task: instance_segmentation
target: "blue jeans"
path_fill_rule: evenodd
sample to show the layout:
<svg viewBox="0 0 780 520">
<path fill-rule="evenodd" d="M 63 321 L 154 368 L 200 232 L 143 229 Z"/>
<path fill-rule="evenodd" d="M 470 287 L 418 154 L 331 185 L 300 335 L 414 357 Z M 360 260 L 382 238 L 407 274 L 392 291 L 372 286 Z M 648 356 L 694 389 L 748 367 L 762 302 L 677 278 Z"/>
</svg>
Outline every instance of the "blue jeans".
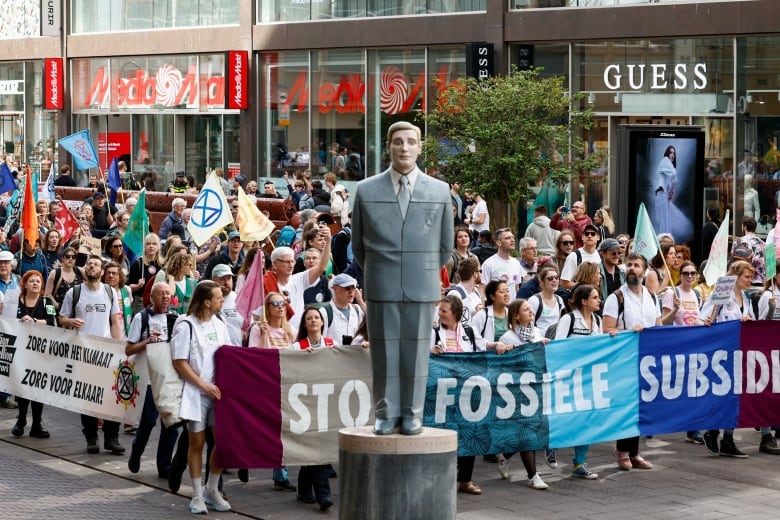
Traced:
<svg viewBox="0 0 780 520">
<path fill-rule="evenodd" d="M 573 463 L 574 465 L 583 464 L 586 462 L 587 456 L 589 449 L 589 445 L 584 445 L 580 446 L 574 446 L 574 454 Z"/>
<path fill-rule="evenodd" d="M 140 458 L 144 451 L 149 438 L 159 416 L 158 412 L 153 401 L 151 386 L 148 384 L 141 419 L 134 439 L 132 443 L 132 453 Z M 161 431 L 158 444 L 156 461 L 158 472 L 168 471 L 171 466 L 171 462 L 178 435 L 178 428 L 174 426 L 170 428 L 166 428 L 160 420 Z"/>
</svg>

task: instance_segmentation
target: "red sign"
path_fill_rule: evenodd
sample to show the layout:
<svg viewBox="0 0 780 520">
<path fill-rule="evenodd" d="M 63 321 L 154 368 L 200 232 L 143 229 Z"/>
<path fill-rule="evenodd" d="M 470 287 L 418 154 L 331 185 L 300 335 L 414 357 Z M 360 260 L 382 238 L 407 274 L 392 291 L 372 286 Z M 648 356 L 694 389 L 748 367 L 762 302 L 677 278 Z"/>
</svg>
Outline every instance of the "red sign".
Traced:
<svg viewBox="0 0 780 520">
<path fill-rule="evenodd" d="M 165 64 L 150 76 L 145 70 L 136 70 L 134 75 L 126 78 L 119 77 L 111 89 L 109 74 L 105 67 L 99 67 L 93 77 L 89 90 L 82 102 L 82 107 L 110 108 L 109 93 L 115 97 L 118 108 L 175 107 L 198 108 L 200 101 L 210 107 L 225 107 L 225 78 L 221 76 L 202 77 L 195 64 L 191 64 L 185 74 L 173 65 Z M 201 95 L 201 81 L 203 81 L 203 92 Z"/>
<path fill-rule="evenodd" d="M 100 164 L 104 171 L 107 171 L 110 163 L 116 155 L 117 159 L 123 155 L 131 155 L 131 134 L 128 132 L 111 132 L 107 133 L 98 133 L 98 152 Z"/>
<path fill-rule="evenodd" d="M 44 58 L 44 109 L 49 110 L 62 110 L 64 107 L 63 93 L 64 95 L 64 62 L 63 58 Z"/>
<path fill-rule="evenodd" d="M 248 81 L 249 73 L 248 69 L 249 51 L 228 51 L 227 54 L 225 75 L 226 79 L 227 94 L 225 97 L 225 108 L 230 109 L 247 109 L 249 89 Z"/>
</svg>

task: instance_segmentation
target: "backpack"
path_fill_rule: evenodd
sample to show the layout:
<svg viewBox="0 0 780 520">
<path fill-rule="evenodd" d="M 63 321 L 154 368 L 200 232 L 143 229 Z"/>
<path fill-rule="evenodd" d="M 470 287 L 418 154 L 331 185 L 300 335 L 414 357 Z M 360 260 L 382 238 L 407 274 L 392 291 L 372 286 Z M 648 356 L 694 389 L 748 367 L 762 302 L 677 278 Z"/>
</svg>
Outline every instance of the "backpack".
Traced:
<svg viewBox="0 0 780 520">
<path fill-rule="evenodd" d="M 73 286 L 72 305 L 70 318 L 72 319 L 76 317 L 76 307 L 81 295 L 82 284 Z M 108 284 L 101 283 L 111 303 L 113 303 L 114 299 L 114 294 L 112 289 Z M 108 315 L 109 323 L 109 327 L 111 324 L 111 320 L 110 305 L 109 303 Z"/>
<path fill-rule="evenodd" d="M 556 323 L 549 326 L 546 330 L 544 335 L 546 338 L 551 340 L 555 339 L 558 323 Z M 568 316 L 569 320 L 569 325 L 568 329 L 567 338 L 571 337 L 573 330 L 573 325 L 574 319 L 573 314 L 569 313 L 561 317 L 561 320 Z M 600 326 L 601 322 L 601 319 L 599 315 L 593 312 L 593 318 L 596 322 L 597 326 Z"/>
<path fill-rule="evenodd" d="M 538 321 L 542 314 L 543 310 L 543 301 L 540 293 L 533 296 L 539 300 L 538 308 L 537 309 L 534 322 Z M 566 307 L 564 303 L 562 298 L 558 295 L 554 293 L 554 297 L 558 305 L 559 312 L 561 316 L 567 312 Z"/>
<path fill-rule="evenodd" d="M 624 312 L 625 304 L 624 300 L 624 296 L 621 289 L 616 289 L 613 293 L 616 297 L 618 304 L 618 315 L 616 321 L 620 318 L 621 314 L 623 317 L 623 319 L 624 331 L 626 327 Z M 657 299 L 655 293 L 649 292 L 652 298 L 655 306 L 657 306 Z"/>
<path fill-rule="evenodd" d="M 141 334 L 140 341 L 148 337 L 149 326 L 149 322 L 151 311 L 151 307 L 145 307 L 141 312 Z M 166 314 L 167 328 L 168 335 L 166 341 L 166 342 L 170 342 L 174 324 L 179 315 L 170 312 Z"/>
<path fill-rule="evenodd" d="M 468 337 L 474 351 L 477 349 L 475 335 L 473 328 L 465 324 L 460 324 L 462 325 L 467 336 Z M 435 336 L 435 344 L 441 345 L 441 340 L 439 332 L 440 328 L 438 326 L 433 328 Z"/>
<path fill-rule="evenodd" d="M 306 209 L 315 209 L 315 203 L 313 198 L 311 194 L 307 193 L 299 200 L 298 205 L 298 210 L 300 211 Z"/>
<path fill-rule="evenodd" d="M 458 253 L 457 255 L 454 251 L 450 253 L 453 263 L 452 269 L 449 274 L 449 279 L 450 283 L 454 283 L 456 276 L 458 272 L 459 264 L 460 259 Z"/>
<path fill-rule="evenodd" d="M 759 302 L 761 298 L 765 291 L 761 290 L 756 290 L 747 294 L 749 298 L 755 319 L 759 321 Z M 771 320 L 773 319 L 775 309 L 776 305 L 771 303 L 770 299 L 769 307 L 766 319 Z"/>
<path fill-rule="evenodd" d="M 326 316 L 327 320 L 327 326 L 330 327 L 333 322 L 333 310 L 331 305 L 325 304 L 321 304 L 319 305 L 315 304 L 314 306 L 325 311 Z M 356 314 L 362 318 L 360 309 L 358 305 L 353 303 L 348 305 Z"/>
<path fill-rule="evenodd" d="M 276 243 L 276 247 L 288 247 L 292 246 L 293 242 L 295 241 L 296 231 L 292 226 L 286 224 L 280 231 Z"/>
</svg>

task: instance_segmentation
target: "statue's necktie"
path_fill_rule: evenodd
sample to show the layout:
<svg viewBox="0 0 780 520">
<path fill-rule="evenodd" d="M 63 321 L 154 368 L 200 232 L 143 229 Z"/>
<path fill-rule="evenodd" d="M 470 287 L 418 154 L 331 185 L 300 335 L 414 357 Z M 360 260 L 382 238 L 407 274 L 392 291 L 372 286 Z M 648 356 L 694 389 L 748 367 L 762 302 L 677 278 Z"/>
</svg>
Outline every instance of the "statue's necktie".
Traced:
<svg viewBox="0 0 780 520">
<path fill-rule="evenodd" d="M 397 196 L 401 212 L 403 218 L 405 218 L 409 203 L 410 199 L 409 181 L 407 177 L 402 175 L 399 181 L 399 190 Z"/>
</svg>

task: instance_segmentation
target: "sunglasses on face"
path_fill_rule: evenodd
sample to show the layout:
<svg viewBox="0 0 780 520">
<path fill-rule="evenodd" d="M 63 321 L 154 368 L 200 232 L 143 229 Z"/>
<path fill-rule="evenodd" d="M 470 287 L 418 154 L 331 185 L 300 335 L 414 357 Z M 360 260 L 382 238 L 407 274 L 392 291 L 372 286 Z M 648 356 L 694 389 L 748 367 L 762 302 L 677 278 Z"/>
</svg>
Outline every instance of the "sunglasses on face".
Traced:
<svg viewBox="0 0 780 520">
<path fill-rule="evenodd" d="M 582 234 L 585 236 L 596 236 L 597 234 L 598 233 L 591 231 L 589 231 Z"/>
<path fill-rule="evenodd" d="M 75 259 L 76 257 L 76 255 L 72 254 L 67 254 L 62 257 L 65 259 Z"/>
<path fill-rule="evenodd" d="M 565 246 L 570 246 L 575 244 L 575 242 L 573 241 L 562 241 L 561 244 Z"/>
<path fill-rule="evenodd" d="M 547 276 L 545 279 L 545 280 L 550 281 L 554 281 L 559 280 L 559 277 L 555 275 L 551 275 L 553 276 Z"/>
<path fill-rule="evenodd" d="M 272 301 L 268 303 L 273 307 L 277 308 L 282 307 L 286 305 L 286 302 L 283 300 L 275 300 L 277 301 Z"/>
<path fill-rule="evenodd" d="M 685 272 L 681 272 L 681 275 L 686 276 L 694 276 L 698 273 L 695 271 L 687 271 Z"/>
</svg>

